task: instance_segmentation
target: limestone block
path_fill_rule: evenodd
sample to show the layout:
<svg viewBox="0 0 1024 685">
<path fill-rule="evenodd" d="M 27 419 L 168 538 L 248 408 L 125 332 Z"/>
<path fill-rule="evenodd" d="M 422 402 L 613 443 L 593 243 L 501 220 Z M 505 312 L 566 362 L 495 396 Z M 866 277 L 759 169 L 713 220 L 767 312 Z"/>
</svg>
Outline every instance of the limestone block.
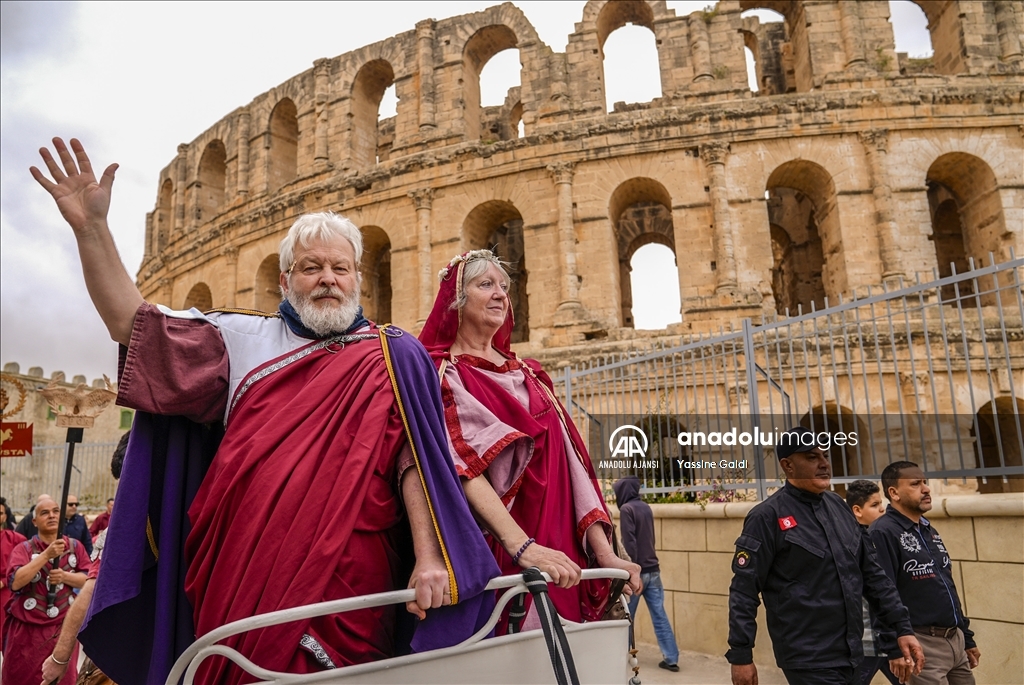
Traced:
<svg viewBox="0 0 1024 685">
<path fill-rule="evenodd" d="M 675 552 L 667 551 L 659 553 L 659 563 L 661 571 L 661 579 L 665 590 L 680 591 L 684 592 L 689 590 L 689 556 L 687 552 Z"/>
<path fill-rule="evenodd" d="M 676 619 L 673 624 L 676 635 L 677 643 L 681 649 L 713 654 L 724 654 L 728 647 L 728 598 L 718 595 L 690 593 L 674 593 L 674 615 Z"/>
<path fill-rule="evenodd" d="M 971 628 L 975 634 L 975 639 L 982 653 L 982 657 L 978 667 L 974 672 L 978 685 L 1001 685 L 1023 682 L 1021 666 L 1024 661 L 1024 625 L 1017 623 L 1008 623 L 983 620 L 971 619 Z"/>
<path fill-rule="evenodd" d="M 692 552 L 689 559 L 689 573 L 690 591 L 699 593 L 727 595 L 732 577 L 731 567 L 732 553 L 704 552 L 706 553 Z"/>
<path fill-rule="evenodd" d="M 944 518 L 936 521 L 935 525 L 952 559 L 972 561 L 979 559 L 976 547 L 974 521 L 979 519 L 965 518 Z"/>
<path fill-rule="evenodd" d="M 1024 623 L 1024 565 L 1019 564 L 976 562 L 962 562 L 963 586 L 961 590 L 969 608 L 970 617 L 991 620 Z"/>
<path fill-rule="evenodd" d="M 706 526 L 705 520 L 699 519 L 665 519 L 655 519 L 656 524 L 660 521 L 662 534 L 659 540 L 659 549 L 682 551 L 707 551 Z"/>
<path fill-rule="evenodd" d="M 735 542 L 742 531 L 743 519 L 708 519 L 707 524 L 707 549 L 711 551 L 731 553 L 735 551 Z"/>
<path fill-rule="evenodd" d="M 1017 564 L 1024 564 L 1024 519 L 1005 517 L 980 517 L 973 519 L 975 537 L 977 544 L 977 557 L 979 561 L 994 561 L 1011 562 Z"/>
</svg>

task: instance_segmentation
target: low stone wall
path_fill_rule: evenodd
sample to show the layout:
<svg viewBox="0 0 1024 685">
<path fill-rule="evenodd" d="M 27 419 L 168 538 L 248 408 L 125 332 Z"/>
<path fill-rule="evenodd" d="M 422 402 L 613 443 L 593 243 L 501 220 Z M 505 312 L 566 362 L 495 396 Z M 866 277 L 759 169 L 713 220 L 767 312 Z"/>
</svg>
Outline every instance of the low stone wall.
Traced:
<svg viewBox="0 0 1024 685">
<path fill-rule="evenodd" d="M 953 572 L 965 613 L 969 616 L 983 658 L 975 673 L 979 684 L 1024 683 L 1024 495 L 1014 493 L 936 497 L 929 518 L 941 534 L 953 561 Z M 731 560 L 744 518 L 755 503 L 709 504 L 704 512 L 695 504 L 653 504 L 657 548 L 666 595 L 665 604 L 681 649 L 722 656 L 728 648 L 728 592 L 732 576 Z M 758 629 L 754 657 L 760 668 L 774 668 L 774 658 L 762 607 L 758 615 Z M 643 601 L 637 614 L 637 640 L 649 643 L 656 642 L 649 615 Z"/>
</svg>

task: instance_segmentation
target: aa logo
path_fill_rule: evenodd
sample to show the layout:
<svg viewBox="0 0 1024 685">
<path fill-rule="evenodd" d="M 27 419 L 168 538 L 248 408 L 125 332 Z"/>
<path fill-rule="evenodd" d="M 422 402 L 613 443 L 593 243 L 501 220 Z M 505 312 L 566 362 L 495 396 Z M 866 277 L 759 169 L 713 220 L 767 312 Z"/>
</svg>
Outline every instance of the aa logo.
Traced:
<svg viewBox="0 0 1024 685">
<path fill-rule="evenodd" d="M 612 459 L 618 458 L 629 459 L 645 459 L 649 443 L 646 434 L 634 425 L 624 425 L 616 429 L 611 436 L 608 444 Z"/>
</svg>

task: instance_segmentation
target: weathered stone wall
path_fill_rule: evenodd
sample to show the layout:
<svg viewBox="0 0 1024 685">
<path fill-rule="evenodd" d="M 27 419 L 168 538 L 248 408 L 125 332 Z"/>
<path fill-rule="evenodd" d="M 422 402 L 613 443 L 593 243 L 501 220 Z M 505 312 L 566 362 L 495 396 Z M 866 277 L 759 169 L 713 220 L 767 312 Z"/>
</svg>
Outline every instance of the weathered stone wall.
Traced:
<svg viewBox="0 0 1024 685">
<path fill-rule="evenodd" d="M 953 574 L 965 614 L 969 617 L 983 656 L 975 674 L 978 682 L 995 684 L 1020 683 L 1024 662 L 1024 496 L 1018 494 L 936 497 L 929 518 L 942 536 L 953 562 Z M 654 504 L 656 546 L 665 593 L 665 606 L 680 648 L 721 656 L 728 650 L 728 593 L 732 576 L 731 563 L 744 518 L 754 503 L 740 502 L 708 505 L 704 512 L 695 504 Z M 761 606 L 753 659 L 761 671 L 773 670 L 775 661 Z M 637 615 L 637 639 L 642 642 L 656 643 L 647 608 L 642 600 Z"/>
<path fill-rule="evenodd" d="M 303 212 L 333 209 L 351 217 L 374 244 L 364 260 L 364 305 L 369 315 L 415 330 L 430 310 L 438 270 L 454 255 L 521 221 L 521 253 L 527 316 L 518 346 L 523 353 L 578 345 L 586 339 L 631 337 L 628 251 L 647 241 L 669 242 L 677 257 L 683 321 L 669 333 L 713 331 L 739 318 L 858 294 L 886 279 L 949 268 L 941 260 L 980 262 L 1024 254 L 1024 116 L 1021 40 L 1024 13 L 1017 2 L 923 1 L 936 53 L 931 65 L 910 69 L 897 57 L 885 0 L 863 2 L 722 0 L 710 11 L 678 17 L 660 1 L 588 2 L 563 54 L 544 46 L 522 11 L 509 3 L 454 18 L 420 21 L 416 29 L 334 58 L 318 60 L 311 69 L 252 99 L 185 145 L 159 176 L 156 208 L 147 221 L 146 253 L 138 277 L 145 298 L 171 306 L 274 307 L 276 245 L 294 219 Z M 606 112 L 602 59 L 605 39 L 628 22 L 650 28 L 657 43 L 662 98 Z M 501 107 L 479 107 L 479 75 L 490 56 L 513 46 L 520 52 L 521 81 Z M 661 205 L 672 224 L 636 237 L 630 209 Z M 787 196 L 804 205 L 804 225 L 775 221 L 772 206 Z M 379 98 L 392 82 L 399 98 L 396 118 L 377 122 Z M 744 45 L 757 47 L 760 92 L 747 89 Z M 782 26 L 739 15 L 754 6 L 775 9 L 787 19 Z M 953 198 L 953 220 L 943 213 L 945 230 L 935 235 L 936 196 Z M 809 250 L 810 271 L 794 273 L 794 263 Z"/>
</svg>

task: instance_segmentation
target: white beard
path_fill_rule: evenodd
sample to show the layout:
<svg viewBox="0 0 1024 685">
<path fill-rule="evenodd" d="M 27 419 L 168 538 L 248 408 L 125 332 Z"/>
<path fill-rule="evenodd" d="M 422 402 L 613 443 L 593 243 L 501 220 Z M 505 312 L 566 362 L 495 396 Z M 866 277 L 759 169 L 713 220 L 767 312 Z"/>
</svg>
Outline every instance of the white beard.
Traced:
<svg viewBox="0 0 1024 685">
<path fill-rule="evenodd" d="M 355 320 L 359 308 L 358 293 L 346 295 L 337 287 L 321 287 L 311 292 L 309 296 L 300 295 L 294 290 L 289 291 L 287 298 L 296 311 L 303 325 L 320 337 L 326 337 L 332 334 L 340 334 L 349 328 Z M 330 295 L 340 298 L 340 304 L 317 304 L 313 298 L 326 296 Z"/>
</svg>

